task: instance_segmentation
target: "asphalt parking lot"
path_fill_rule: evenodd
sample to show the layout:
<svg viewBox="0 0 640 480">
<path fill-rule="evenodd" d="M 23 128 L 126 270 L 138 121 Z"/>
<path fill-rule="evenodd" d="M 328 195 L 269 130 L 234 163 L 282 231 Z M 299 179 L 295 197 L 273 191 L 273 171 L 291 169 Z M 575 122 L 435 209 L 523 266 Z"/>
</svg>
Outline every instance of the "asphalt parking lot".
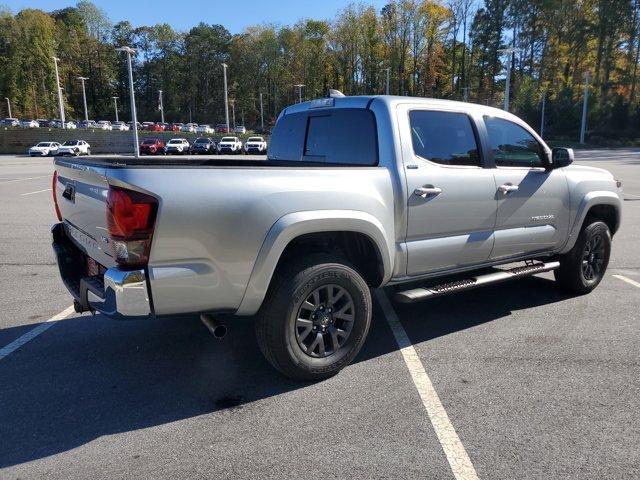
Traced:
<svg viewBox="0 0 640 480">
<path fill-rule="evenodd" d="M 52 159 L 0 155 L 0 478 L 371 478 L 454 478 L 451 449 L 469 462 L 456 477 L 490 479 L 639 478 L 640 470 L 640 149 L 577 151 L 577 163 L 606 168 L 622 181 L 625 193 L 622 228 L 614 238 L 610 267 L 602 284 L 590 295 L 575 298 L 559 292 L 549 274 L 411 305 L 389 304 L 383 291 L 377 291 L 371 334 L 357 360 L 334 378 L 311 385 L 281 378 L 262 358 L 254 338 L 251 319 L 228 319 L 229 333 L 223 341 L 216 341 L 196 318 L 176 317 L 137 322 L 118 322 L 98 316 L 66 314 L 71 301 L 58 276 L 50 246 L 49 227 L 55 221 L 51 198 Z M 455 430 L 455 442 L 448 444 L 441 434 L 443 422 Z M 398 329 L 406 333 L 409 345 L 397 346 Z M 432 414 L 439 404 L 446 419 Z M 428 382 L 421 391 L 415 375 Z"/>
</svg>

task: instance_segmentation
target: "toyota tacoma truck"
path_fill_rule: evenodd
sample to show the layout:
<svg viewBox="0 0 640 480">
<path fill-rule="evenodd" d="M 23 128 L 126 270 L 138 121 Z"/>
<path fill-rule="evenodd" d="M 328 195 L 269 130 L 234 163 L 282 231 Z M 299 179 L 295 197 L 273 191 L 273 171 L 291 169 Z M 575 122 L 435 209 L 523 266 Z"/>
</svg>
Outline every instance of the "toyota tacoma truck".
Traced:
<svg viewBox="0 0 640 480">
<path fill-rule="evenodd" d="M 62 278 L 73 298 L 77 311 L 98 312 L 112 318 L 142 318 L 190 313 L 212 320 L 219 313 L 254 316 L 258 343 L 265 357 L 283 374 L 300 379 L 320 379 L 334 374 L 351 362 L 365 341 L 372 317 L 371 288 L 390 286 L 396 302 L 414 302 L 552 270 L 559 288 L 586 295 L 600 283 L 609 262 L 612 238 L 620 226 L 621 188 L 608 171 L 572 164 L 573 150 L 549 147 L 526 123 L 508 112 L 483 106 L 442 100 L 386 96 L 334 96 L 286 107 L 277 120 L 266 160 L 137 158 L 56 159 L 53 186 L 54 204 L 59 222 L 52 227 L 53 245 Z"/>
</svg>

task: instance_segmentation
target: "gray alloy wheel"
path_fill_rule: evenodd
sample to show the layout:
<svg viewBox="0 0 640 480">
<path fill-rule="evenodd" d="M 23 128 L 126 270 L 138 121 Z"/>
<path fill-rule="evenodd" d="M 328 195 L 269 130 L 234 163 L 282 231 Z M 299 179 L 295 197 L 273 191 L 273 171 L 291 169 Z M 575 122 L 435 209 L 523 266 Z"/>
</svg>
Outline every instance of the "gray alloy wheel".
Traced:
<svg viewBox="0 0 640 480">
<path fill-rule="evenodd" d="M 581 269 L 582 267 L 582 274 L 587 281 L 592 281 L 602 274 L 604 265 L 606 252 L 605 241 L 602 236 L 595 234 L 586 243 L 583 251 Z"/>
<path fill-rule="evenodd" d="M 341 286 L 334 284 L 327 284 L 314 289 L 299 306 L 296 321 L 296 339 L 303 352 L 312 357 L 319 358 L 327 357 L 335 353 L 346 343 L 353 327 L 355 306 L 351 295 Z"/>
</svg>

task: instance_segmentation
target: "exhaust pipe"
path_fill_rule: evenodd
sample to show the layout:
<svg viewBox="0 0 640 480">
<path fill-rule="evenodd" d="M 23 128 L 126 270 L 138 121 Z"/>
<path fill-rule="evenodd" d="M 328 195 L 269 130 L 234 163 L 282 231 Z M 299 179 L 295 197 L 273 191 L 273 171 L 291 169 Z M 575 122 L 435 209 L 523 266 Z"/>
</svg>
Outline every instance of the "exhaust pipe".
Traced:
<svg viewBox="0 0 640 480">
<path fill-rule="evenodd" d="M 227 333 L 227 329 L 226 325 L 218 322 L 212 315 L 208 314 L 201 314 L 200 319 L 216 339 L 220 340 L 225 337 Z"/>
</svg>

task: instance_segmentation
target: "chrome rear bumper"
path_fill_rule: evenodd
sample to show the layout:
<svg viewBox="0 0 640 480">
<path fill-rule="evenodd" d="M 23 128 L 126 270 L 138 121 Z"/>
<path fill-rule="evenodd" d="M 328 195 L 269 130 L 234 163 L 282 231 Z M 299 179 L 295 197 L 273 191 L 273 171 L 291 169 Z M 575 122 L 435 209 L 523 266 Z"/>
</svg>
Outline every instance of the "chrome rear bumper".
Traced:
<svg viewBox="0 0 640 480">
<path fill-rule="evenodd" d="M 52 244 L 63 282 L 74 299 L 74 305 L 79 312 L 88 311 L 96 311 L 111 318 L 122 319 L 146 318 L 153 315 L 145 269 L 127 270 L 122 270 L 116 267 L 110 268 L 98 275 L 87 276 L 87 255 L 68 237 L 63 223 L 57 223 L 52 228 Z"/>
</svg>

